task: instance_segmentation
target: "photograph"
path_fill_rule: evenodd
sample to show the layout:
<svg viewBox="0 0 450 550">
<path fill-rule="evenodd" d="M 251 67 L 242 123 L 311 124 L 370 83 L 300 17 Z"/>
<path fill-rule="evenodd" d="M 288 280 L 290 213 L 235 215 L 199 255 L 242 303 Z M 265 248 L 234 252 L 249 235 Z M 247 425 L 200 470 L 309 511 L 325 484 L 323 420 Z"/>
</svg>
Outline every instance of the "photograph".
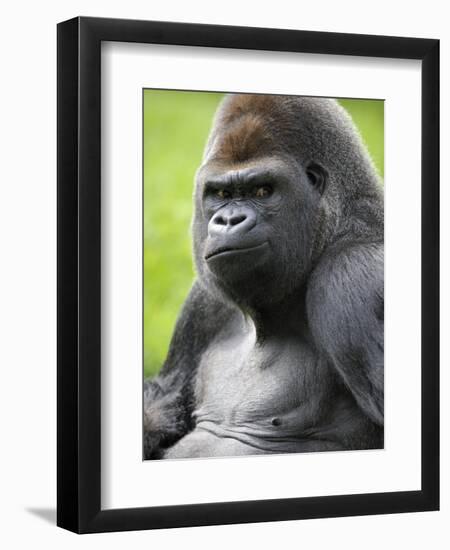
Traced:
<svg viewBox="0 0 450 550">
<path fill-rule="evenodd" d="M 142 90 L 143 228 L 143 459 L 187 459 L 331 451 L 359 451 L 384 448 L 384 100 L 159 89 Z"/>
</svg>

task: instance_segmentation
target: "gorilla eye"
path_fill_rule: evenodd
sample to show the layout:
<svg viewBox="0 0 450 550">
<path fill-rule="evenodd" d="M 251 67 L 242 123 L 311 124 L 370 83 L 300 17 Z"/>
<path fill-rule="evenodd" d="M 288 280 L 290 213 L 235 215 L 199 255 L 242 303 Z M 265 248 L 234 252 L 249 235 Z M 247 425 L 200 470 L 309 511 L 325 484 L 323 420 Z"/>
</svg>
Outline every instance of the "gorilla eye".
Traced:
<svg viewBox="0 0 450 550">
<path fill-rule="evenodd" d="M 226 199 L 231 198 L 231 192 L 226 190 L 220 189 L 222 190 L 217 191 L 217 196 L 221 199 Z"/>
<path fill-rule="evenodd" d="M 306 174 L 312 186 L 316 188 L 321 194 L 324 190 L 327 175 L 325 170 L 319 165 L 315 163 L 310 163 L 306 170 Z"/>
<path fill-rule="evenodd" d="M 272 189 L 270 186 L 266 185 L 255 188 L 254 192 L 254 196 L 258 198 L 265 198 L 271 195 L 272 193 Z"/>
</svg>

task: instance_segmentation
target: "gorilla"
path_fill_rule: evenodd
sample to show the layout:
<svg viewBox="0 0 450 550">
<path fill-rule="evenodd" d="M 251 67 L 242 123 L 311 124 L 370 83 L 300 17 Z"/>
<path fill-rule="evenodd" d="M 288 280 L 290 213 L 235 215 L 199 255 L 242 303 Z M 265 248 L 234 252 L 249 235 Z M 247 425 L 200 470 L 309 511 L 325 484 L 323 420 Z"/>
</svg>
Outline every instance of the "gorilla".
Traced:
<svg viewBox="0 0 450 550">
<path fill-rule="evenodd" d="M 219 106 L 197 175 L 194 195 L 195 211 L 192 224 L 193 252 L 197 276 L 176 323 L 166 360 L 157 378 L 144 381 L 144 457 L 165 459 L 384 448 L 384 203 L 382 187 L 374 166 L 349 115 L 335 100 L 308 97 L 231 94 Z"/>
</svg>

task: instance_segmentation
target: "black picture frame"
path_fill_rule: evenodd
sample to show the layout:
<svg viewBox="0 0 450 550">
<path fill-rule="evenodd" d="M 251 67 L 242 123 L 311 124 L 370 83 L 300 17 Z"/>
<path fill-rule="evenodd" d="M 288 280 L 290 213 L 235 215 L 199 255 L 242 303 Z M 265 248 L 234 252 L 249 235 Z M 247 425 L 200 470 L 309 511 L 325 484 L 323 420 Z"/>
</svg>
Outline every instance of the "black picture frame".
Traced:
<svg viewBox="0 0 450 550">
<path fill-rule="evenodd" d="M 58 122 L 57 131 L 58 153 L 58 274 L 58 301 L 57 324 L 58 335 L 57 416 L 57 525 L 75 532 L 83 533 L 283 520 L 438 510 L 439 504 L 439 40 L 240 27 L 78 17 L 58 24 Z M 100 176 L 101 156 L 100 142 L 101 108 L 100 77 L 100 51 L 102 41 L 145 43 L 391 58 L 417 59 L 422 61 L 422 243 L 422 293 L 421 297 L 422 317 L 422 362 L 421 491 L 414 491 L 216 503 L 105 510 L 101 510 L 101 421 L 100 408 L 101 374 L 100 364 L 101 344 Z"/>
</svg>

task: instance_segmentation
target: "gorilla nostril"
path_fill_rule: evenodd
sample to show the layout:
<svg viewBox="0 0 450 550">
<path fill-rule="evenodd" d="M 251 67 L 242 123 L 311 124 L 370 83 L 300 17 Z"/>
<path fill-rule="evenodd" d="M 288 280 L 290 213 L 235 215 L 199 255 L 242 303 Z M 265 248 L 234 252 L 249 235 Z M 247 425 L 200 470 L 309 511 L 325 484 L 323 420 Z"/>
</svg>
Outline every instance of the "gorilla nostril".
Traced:
<svg viewBox="0 0 450 550">
<path fill-rule="evenodd" d="M 227 223 L 226 219 L 223 218 L 225 217 L 219 216 L 215 216 L 213 220 L 213 223 L 219 225 L 227 225 Z"/>
<path fill-rule="evenodd" d="M 230 225 L 234 226 L 239 224 L 246 220 L 246 215 L 242 214 L 238 214 L 240 215 L 237 215 L 230 217 L 229 222 Z"/>
</svg>

